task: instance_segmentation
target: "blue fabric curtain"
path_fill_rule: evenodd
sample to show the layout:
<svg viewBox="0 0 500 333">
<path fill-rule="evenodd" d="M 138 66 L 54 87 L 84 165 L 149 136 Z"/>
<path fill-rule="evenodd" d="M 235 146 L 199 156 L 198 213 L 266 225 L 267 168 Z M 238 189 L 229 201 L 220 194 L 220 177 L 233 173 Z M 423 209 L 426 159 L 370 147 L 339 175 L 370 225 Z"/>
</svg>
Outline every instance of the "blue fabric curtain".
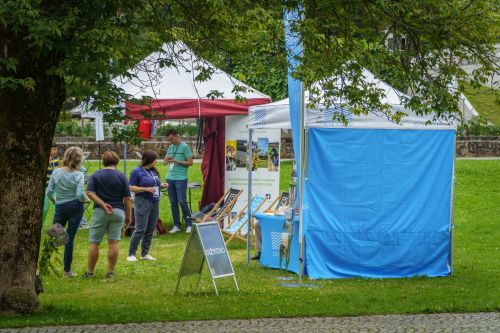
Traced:
<svg viewBox="0 0 500 333">
<path fill-rule="evenodd" d="M 308 179 L 304 189 L 304 220 L 306 251 L 306 267 L 310 278 L 339 278 L 360 276 L 377 278 L 388 277 L 404 277 L 420 275 L 433 276 L 444 276 L 449 274 L 450 236 L 449 227 L 455 132 L 451 130 L 392 130 L 338 129 L 309 129 Z"/>
</svg>

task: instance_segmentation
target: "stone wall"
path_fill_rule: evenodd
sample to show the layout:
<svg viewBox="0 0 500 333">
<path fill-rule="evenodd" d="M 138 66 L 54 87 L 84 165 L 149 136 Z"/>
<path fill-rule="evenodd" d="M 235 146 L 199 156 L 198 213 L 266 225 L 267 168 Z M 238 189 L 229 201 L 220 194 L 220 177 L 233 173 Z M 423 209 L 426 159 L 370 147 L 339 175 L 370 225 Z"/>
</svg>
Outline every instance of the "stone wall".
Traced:
<svg viewBox="0 0 500 333">
<path fill-rule="evenodd" d="M 470 138 L 462 137 L 458 137 L 456 147 L 456 157 L 500 157 L 500 137 L 474 137 Z M 164 156 L 169 144 L 162 138 L 156 138 L 152 141 L 143 142 L 140 146 L 128 146 L 128 159 L 139 159 L 138 153 L 148 149 L 154 149 L 160 156 Z M 289 131 L 282 131 L 281 147 L 281 159 L 293 159 L 293 151 L 291 135 Z M 61 155 L 67 147 L 74 146 L 81 146 L 81 138 L 75 137 L 56 137 L 54 140 L 60 145 L 59 152 Z M 89 159 L 98 159 L 99 145 L 91 138 L 85 138 L 84 150 L 90 152 Z M 120 157 L 123 158 L 123 144 L 116 144 L 109 140 L 101 142 L 100 147 L 101 153 L 108 150 L 113 150 L 119 153 Z M 190 145 L 195 158 L 201 158 L 203 155 L 203 149 L 198 153 L 195 148 L 196 144 L 196 137 L 186 137 L 182 139 Z"/>
<path fill-rule="evenodd" d="M 124 152 L 124 143 L 115 143 L 109 138 L 99 143 L 95 141 L 95 139 L 91 137 L 87 137 L 84 141 L 84 151 L 90 152 L 89 159 L 98 159 L 99 153 L 99 148 L 102 153 L 108 150 L 116 151 L 122 159 L 123 158 Z M 163 138 L 156 138 L 151 141 L 144 141 L 138 146 L 128 145 L 127 154 L 129 159 L 140 159 L 139 153 L 145 150 L 155 150 L 160 156 L 164 156 L 170 144 Z M 75 146 L 82 147 L 82 141 L 81 137 L 55 137 L 54 140 L 59 146 L 58 150 L 60 155 L 70 146 Z M 196 137 L 186 137 L 182 140 L 187 143 L 191 148 L 193 152 L 194 158 L 201 158 L 203 151 L 199 153 L 196 150 Z"/>
<path fill-rule="evenodd" d="M 456 144 L 456 157 L 500 157 L 500 137 L 458 137 Z"/>
</svg>

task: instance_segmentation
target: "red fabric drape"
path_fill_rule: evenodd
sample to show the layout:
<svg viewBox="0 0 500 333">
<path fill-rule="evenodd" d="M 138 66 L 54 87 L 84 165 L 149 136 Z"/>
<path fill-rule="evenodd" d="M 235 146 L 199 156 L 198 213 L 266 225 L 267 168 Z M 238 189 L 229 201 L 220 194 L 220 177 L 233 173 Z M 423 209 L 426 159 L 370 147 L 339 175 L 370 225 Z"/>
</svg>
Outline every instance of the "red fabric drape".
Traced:
<svg viewBox="0 0 500 333">
<path fill-rule="evenodd" d="M 129 101 L 126 102 L 126 115 L 131 119 L 146 119 L 145 115 L 157 120 L 173 119 L 192 118 L 206 117 L 207 118 L 224 116 L 229 115 L 247 115 L 249 106 L 265 104 L 271 102 L 270 98 L 252 98 L 242 102 L 238 102 L 233 99 L 201 99 L 198 105 L 198 100 L 194 99 L 172 99 L 168 100 L 156 99 L 152 99 L 149 104 L 144 105 L 136 104 Z"/>
<path fill-rule="evenodd" d="M 202 198 L 200 203 L 200 207 L 204 207 L 212 202 L 216 202 L 224 195 L 224 181 L 225 147 L 225 117 L 212 117 L 210 118 L 206 118 L 203 133 L 204 147 L 205 149 L 201 167 L 204 181 Z"/>
</svg>

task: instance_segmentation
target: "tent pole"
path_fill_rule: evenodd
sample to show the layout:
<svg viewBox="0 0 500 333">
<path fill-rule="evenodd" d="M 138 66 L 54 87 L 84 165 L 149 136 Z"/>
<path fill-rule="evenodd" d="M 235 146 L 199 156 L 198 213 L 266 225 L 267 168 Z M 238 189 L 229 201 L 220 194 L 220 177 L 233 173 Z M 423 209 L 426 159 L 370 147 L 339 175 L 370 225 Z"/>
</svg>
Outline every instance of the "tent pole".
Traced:
<svg viewBox="0 0 500 333">
<path fill-rule="evenodd" d="M 462 112 L 461 123 L 462 127 L 464 125 L 465 109 L 465 96 L 463 95 L 459 98 L 461 98 L 462 104 Z"/>
<path fill-rule="evenodd" d="M 123 171 L 126 176 L 127 168 L 127 157 L 128 145 L 126 141 L 124 144 L 124 167 Z"/>
<path fill-rule="evenodd" d="M 82 147 L 82 151 L 85 151 L 84 144 L 84 117 L 81 117 L 81 127 L 82 143 L 81 141 Z"/>
<path fill-rule="evenodd" d="M 101 154 L 101 148 L 100 141 L 98 141 L 98 151 L 99 165 L 99 169 L 101 169 L 101 159 L 102 161 Z"/>
<path fill-rule="evenodd" d="M 299 259 L 299 286 L 301 286 L 303 277 L 304 269 L 303 265 L 304 263 L 304 254 L 303 231 L 303 209 L 304 167 L 306 163 L 305 150 L 305 130 L 304 117 L 305 113 L 304 100 L 304 87 L 302 82 L 300 82 L 301 91 L 300 102 L 300 158 L 299 193 Z"/>
<path fill-rule="evenodd" d="M 456 129 L 452 132 L 454 133 L 453 156 L 452 177 L 451 182 L 451 186 L 450 209 L 450 219 L 449 232 L 450 246 L 449 251 L 450 255 L 449 270 L 449 275 L 453 275 L 453 266 L 454 262 L 453 253 L 453 244 L 454 236 L 453 238 L 454 230 L 454 199 L 455 177 L 456 152 Z"/>
<path fill-rule="evenodd" d="M 248 154 L 248 164 L 247 162 L 248 170 L 248 203 L 247 208 L 248 212 L 247 235 L 247 264 L 249 267 L 250 263 L 251 241 L 251 225 L 253 221 L 252 208 L 251 210 L 252 192 L 252 170 L 253 166 L 252 162 L 253 156 L 252 157 L 253 151 L 253 146 L 252 142 L 253 130 L 249 128 L 248 145 L 247 145 L 249 153 Z"/>
</svg>

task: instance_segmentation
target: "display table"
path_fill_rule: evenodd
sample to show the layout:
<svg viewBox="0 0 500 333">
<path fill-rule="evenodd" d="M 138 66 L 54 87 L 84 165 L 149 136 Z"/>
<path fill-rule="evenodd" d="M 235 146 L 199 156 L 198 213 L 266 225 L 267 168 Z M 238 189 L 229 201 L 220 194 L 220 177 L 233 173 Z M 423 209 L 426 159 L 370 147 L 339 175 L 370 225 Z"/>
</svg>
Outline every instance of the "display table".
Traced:
<svg viewBox="0 0 500 333">
<path fill-rule="evenodd" d="M 187 185 L 187 187 L 189 195 L 189 200 L 188 202 L 191 213 L 192 211 L 192 199 L 191 190 L 194 189 L 201 189 L 201 184 L 197 182 L 189 182 Z"/>
<path fill-rule="evenodd" d="M 188 203 L 191 213 L 193 211 L 192 208 L 192 197 L 191 190 L 196 189 L 202 189 L 202 187 L 200 183 L 196 182 L 188 182 L 187 185 L 187 192 L 188 198 L 186 198 L 186 202 Z M 164 188 L 163 190 L 162 188 L 162 193 L 166 196 L 168 196 L 168 188 Z"/>
<path fill-rule="evenodd" d="M 279 260 L 280 254 L 280 248 L 284 224 L 285 222 L 285 216 L 270 215 L 262 213 L 253 214 L 254 218 L 258 220 L 260 224 L 262 233 L 262 247 L 260 263 L 263 266 L 274 268 L 280 268 Z M 299 272 L 299 265 L 298 261 L 299 253 L 298 235 L 299 227 L 298 217 L 294 219 L 293 235 L 291 243 L 290 256 L 290 260 L 288 270 L 297 273 Z M 283 258 L 281 267 L 284 269 L 286 266 L 285 258 Z"/>
</svg>

